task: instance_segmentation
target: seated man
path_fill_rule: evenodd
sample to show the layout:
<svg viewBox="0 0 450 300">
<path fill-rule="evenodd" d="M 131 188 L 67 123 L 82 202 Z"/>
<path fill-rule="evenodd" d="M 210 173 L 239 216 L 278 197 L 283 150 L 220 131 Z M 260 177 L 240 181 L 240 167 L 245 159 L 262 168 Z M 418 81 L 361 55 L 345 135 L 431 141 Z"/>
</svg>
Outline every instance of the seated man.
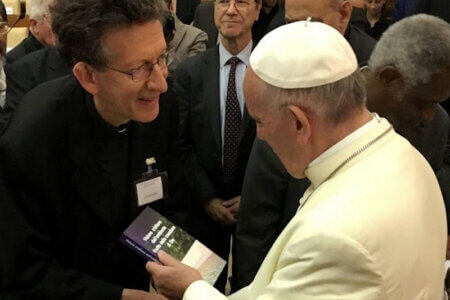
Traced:
<svg viewBox="0 0 450 300">
<path fill-rule="evenodd" d="M 263 38 L 252 54 L 244 83 L 244 89 L 249 112 L 256 121 L 258 136 L 270 145 L 290 174 L 296 178 L 307 177 L 312 183 L 301 200 L 300 209 L 275 242 L 250 285 L 231 295 L 228 299 L 396 299 L 441 299 L 444 275 L 446 226 L 444 205 L 437 181 L 430 166 L 419 152 L 405 139 L 396 133 L 387 120 L 369 112 L 365 106 L 366 94 L 362 75 L 358 69 L 356 57 L 348 43 L 339 32 L 325 24 L 308 20 L 290 24 L 276 29 Z M 152 262 L 146 263 L 158 291 L 170 299 L 227 299 L 203 280 L 197 271 L 177 261 L 167 254 L 160 251 L 161 265 Z"/>
<path fill-rule="evenodd" d="M 165 0 L 168 7 L 174 23 L 173 24 L 174 28 L 172 28 L 174 32 L 173 39 L 169 42 L 168 47 L 169 52 L 167 60 L 170 73 L 173 73 L 180 62 L 201 52 L 205 51 L 208 39 L 207 34 L 196 27 L 182 23 L 175 14 L 174 9 L 174 5 L 172 0 Z"/>
<path fill-rule="evenodd" d="M 18 59 L 30 53 L 48 46 L 54 46 L 56 42 L 56 39 L 51 28 L 51 17 L 49 12 L 49 8 L 55 0 L 32 0 L 29 14 L 30 16 L 30 25 L 29 27 L 30 35 L 6 55 L 7 63 L 13 63 Z"/>
<path fill-rule="evenodd" d="M 2 238 L 0 245 L 0 290 L 9 296 L 26 299 L 160 299 L 148 294 L 149 277 L 143 266 L 145 261 L 119 242 L 120 235 L 147 204 L 169 218 L 176 198 L 175 145 L 178 132 L 175 106 L 161 96 L 167 89 L 166 45 L 161 19 L 167 11 L 163 1 L 147 0 L 116 0 L 113 7 L 109 0 L 56 0 L 51 9 L 54 30 L 58 37 L 61 55 L 72 68 L 72 73 L 40 85 L 24 96 L 7 130 L 0 139 L 0 234 Z M 135 183 L 147 169 L 146 158 L 155 157 L 156 168 L 169 174 L 169 197 L 150 203 L 144 199 L 135 199 Z"/>
</svg>

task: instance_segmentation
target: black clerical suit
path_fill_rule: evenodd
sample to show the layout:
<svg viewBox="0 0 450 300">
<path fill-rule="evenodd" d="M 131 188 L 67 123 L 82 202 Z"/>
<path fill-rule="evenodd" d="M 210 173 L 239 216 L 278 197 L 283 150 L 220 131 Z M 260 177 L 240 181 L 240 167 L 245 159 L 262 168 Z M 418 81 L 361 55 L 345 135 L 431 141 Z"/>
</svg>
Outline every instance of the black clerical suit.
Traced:
<svg viewBox="0 0 450 300">
<path fill-rule="evenodd" d="M 19 59 L 20 58 L 27 55 L 28 54 L 41 49 L 43 48 L 43 45 L 35 38 L 33 34 L 29 33 L 31 34 L 20 43 L 6 54 L 6 62 L 9 63 L 13 63 Z"/>
<path fill-rule="evenodd" d="M 94 106 L 92 97 L 83 89 L 71 74 L 40 85 L 25 95 L 4 135 L 0 139 L 0 168 L 2 176 L 0 180 L 0 205 L 6 218 L 0 218 L 0 234 L 2 238 L 0 245 L 0 258 L 1 290 L 7 294 L 30 299 L 121 299 L 122 287 L 149 290 L 149 276 L 144 267 L 145 261 L 138 255 L 123 245 L 118 240 L 121 234 L 139 212 L 133 184 L 147 168 L 145 158 L 155 157 L 158 170 L 169 170 L 170 198 L 149 204 L 168 218 L 172 209 L 172 201 L 176 198 L 175 187 L 176 169 L 175 138 L 178 133 L 178 112 L 175 103 L 169 95 L 161 95 L 159 116 L 152 122 L 144 124 L 131 121 L 120 128 L 113 128 L 100 117 Z"/>
<path fill-rule="evenodd" d="M 180 110 L 180 151 L 182 156 L 184 177 L 190 188 L 192 203 L 191 211 L 187 220 L 187 229 L 198 239 L 204 243 L 224 259 L 228 258 L 231 227 L 218 224 L 206 215 L 203 204 L 215 197 L 227 200 L 240 195 L 244 175 L 248 159 L 256 132 L 255 122 L 250 118 L 246 108 L 244 108 L 239 144 L 237 152 L 237 165 L 234 180 L 231 184 L 225 185 L 223 181 L 222 148 L 220 106 L 219 71 L 220 66 L 219 47 L 217 46 L 187 60 L 179 65 L 176 74 L 175 86 Z"/>
<path fill-rule="evenodd" d="M 309 185 L 308 179 L 298 180 L 291 177 L 268 144 L 256 138 L 249 160 L 242 191 L 241 203 L 236 230 L 236 256 L 234 261 L 235 269 L 233 275 L 233 291 L 247 286 L 252 281 L 261 263 L 275 240 L 295 213 L 299 199 Z M 349 25 L 344 35 L 354 50 L 360 66 L 367 64 L 376 42 L 369 36 L 357 28 Z"/>
</svg>

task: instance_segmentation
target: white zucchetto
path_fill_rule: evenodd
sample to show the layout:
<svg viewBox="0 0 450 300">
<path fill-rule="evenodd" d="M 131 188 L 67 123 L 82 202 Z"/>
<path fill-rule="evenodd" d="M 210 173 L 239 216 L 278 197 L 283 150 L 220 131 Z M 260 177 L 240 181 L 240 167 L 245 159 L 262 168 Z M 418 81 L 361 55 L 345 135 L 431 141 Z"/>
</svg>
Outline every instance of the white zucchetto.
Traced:
<svg viewBox="0 0 450 300">
<path fill-rule="evenodd" d="M 357 70 L 358 66 L 356 57 L 351 47 L 342 34 L 332 27 L 320 22 L 313 22 L 308 20 L 291 23 L 280 27 L 270 32 L 261 40 L 253 51 L 250 58 L 250 65 L 257 76 L 267 83 L 277 87 L 288 89 L 299 88 L 307 88 L 319 86 L 335 82 L 348 76 Z"/>
</svg>

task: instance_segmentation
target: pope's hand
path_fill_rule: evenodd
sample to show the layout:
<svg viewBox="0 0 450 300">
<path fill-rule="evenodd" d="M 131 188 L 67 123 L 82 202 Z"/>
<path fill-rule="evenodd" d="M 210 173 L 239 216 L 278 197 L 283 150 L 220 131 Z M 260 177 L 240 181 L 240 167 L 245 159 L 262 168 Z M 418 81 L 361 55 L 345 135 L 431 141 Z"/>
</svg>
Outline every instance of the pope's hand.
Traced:
<svg viewBox="0 0 450 300">
<path fill-rule="evenodd" d="M 161 263 L 149 262 L 146 265 L 147 272 L 151 273 L 153 281 L 157 291 L 169 299 L 182 299 L 184 293 L 191 283 L 202 279 L 200 274 L 197 270 L 182 263 L 163 251 L 159 251 L 158 256 Z"/>
</svg>

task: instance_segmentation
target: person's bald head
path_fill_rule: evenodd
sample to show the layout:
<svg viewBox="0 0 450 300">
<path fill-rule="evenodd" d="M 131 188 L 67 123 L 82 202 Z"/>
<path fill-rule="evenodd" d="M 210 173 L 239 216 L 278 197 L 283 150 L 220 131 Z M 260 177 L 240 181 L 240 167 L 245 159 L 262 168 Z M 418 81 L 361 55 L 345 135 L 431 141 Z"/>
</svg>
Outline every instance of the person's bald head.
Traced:
<svg viewBox="0 0 450 300">
<path fill-rule="evenodd" d="M 343 34 L 346 31 L 352 10 L 352 6 L 348 0 L 285 0 L 285 17 L 287 23 L 303 20 L 306 20 L 307 17 L 311 17 L 315 21 L 320 21 L 328 25 L 333 27 Z"/>
</svg>

